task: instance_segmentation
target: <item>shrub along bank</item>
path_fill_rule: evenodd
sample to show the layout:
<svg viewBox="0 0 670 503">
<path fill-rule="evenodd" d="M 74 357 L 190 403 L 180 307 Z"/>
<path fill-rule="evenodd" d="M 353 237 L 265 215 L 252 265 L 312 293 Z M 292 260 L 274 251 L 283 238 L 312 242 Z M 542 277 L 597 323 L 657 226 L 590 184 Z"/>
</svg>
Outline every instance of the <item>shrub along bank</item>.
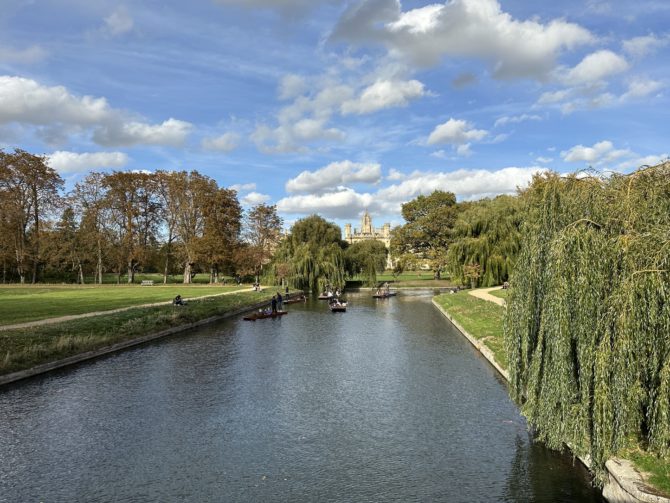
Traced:
<svg viewBox="0 0 670 503">
<path fill-rule="evenodd" d="M 170 305 L 144 308 L 138 308 L 118 313 L 79 319 L 51 325 L 43 325 L 17 330 L 0 331 L 0 375 L 11 373 L 105 347 L 171 328 L 189 324 L 207 318 L 224 314 L 269 299 L 272 294 L 270 290 L 266 292 L 245 292 L 190 301 L 186 306 L 174 306 Z"/>
</svg>

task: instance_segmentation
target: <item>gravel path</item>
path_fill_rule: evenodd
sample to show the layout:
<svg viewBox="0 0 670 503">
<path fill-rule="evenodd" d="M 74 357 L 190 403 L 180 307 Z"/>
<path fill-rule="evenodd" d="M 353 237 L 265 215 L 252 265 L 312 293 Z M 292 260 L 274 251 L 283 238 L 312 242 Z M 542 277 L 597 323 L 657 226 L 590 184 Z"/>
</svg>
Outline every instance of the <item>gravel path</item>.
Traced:
<svg viewBox="0 0 670 503">
<path fill-rule="evenodd" d="M 471 290 L 468 293 L 473 296 L 478 298 L 492 302 L 505 307 L 505 300 L 490 294 L 491 291 L 496 290 L 503 289 L 499 286 L 496 287 Z"/>
<path fill-rule="evenodd" d="M 16 324 L 0 326 L 0 331 L 27 328 L 57 323 L 84 318 L 117 313 L 127 311 L 132 309 L 167 305 L 171 305 L 172 301 L 161 302 L 135 305 L 111 310 L 90 312 L 76 315 L 71 315 L 49 318 Z M 185 301 L 201 299 L 250 291 L 248 287 L 243 289 L 204 296 L 185 299 Z"/>
</svg>

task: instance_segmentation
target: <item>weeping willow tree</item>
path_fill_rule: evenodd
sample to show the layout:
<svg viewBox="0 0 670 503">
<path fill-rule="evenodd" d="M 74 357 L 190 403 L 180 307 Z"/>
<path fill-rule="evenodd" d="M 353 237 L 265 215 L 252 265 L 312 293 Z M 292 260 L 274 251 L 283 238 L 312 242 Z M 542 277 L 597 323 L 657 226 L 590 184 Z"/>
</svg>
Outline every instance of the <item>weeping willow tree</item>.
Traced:
<svg viewBox="0 0 670 503">
<path fill-rule="evenodd" d="M 601 476 L 605 461 L 633 440 L 659 456 L 670 455 L 670 161 L 629 175 L 560 177 L 556 174 L 537 175 L 528 189 L 520 195 L 523 215 L 522 244 L 510 284 L 505 323 L 505 335 L 512 393 L 540 440 L 557 450 L 568 444 L 580 455 L 590 455 L 597 473 Z"/>
<path fill-rule="evenodd" d="M 479 273 L 472 286 L 495 286 L 507 281 L 512 270 L 520 247 L 520 231 L 521 219 L 519 197 L 502 195 L 492 200 L 486 199 L 472 203 L 461 203 L 464 207 L 452 230 L 452 240 L 447 253 L 447 268 L 453 278 L 460 278 L 462 283 L 470 283 L 472 278 L 466 272 L 477 265 Z"/>
<path fill-rule="evenodd" d="M 316 215 L 312 215 L 296 222 L 292 228 L 290 234 L 283 239 L 270 267 L 270 275 L 274 278 L 285 277 L 290 285 L 294 288 L 315 292 L 323 290 L 326 285 L 343 286 L 345 282 L 345 264 L 344 249 L 347 243 L 342 241 L 340 228 Z"/>
</svg>

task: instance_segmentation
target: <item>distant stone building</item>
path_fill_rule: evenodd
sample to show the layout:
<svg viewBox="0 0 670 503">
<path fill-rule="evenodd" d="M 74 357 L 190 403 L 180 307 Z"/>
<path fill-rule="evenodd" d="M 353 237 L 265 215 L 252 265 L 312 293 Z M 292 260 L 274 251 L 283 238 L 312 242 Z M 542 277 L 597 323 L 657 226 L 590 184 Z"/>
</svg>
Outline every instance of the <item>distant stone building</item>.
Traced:
<svg viewBox="0 0 670 503">
<path fill-rule="evenodd" d="M 351 244 L 358 242 L 370 240 L 377 240 L 383 242 L 389 252 L 387 259 L 387 268 L 390 269 L 393 267 L 393 261 L 390 253 L 391 231 L 391 227 L 390 223 L 386 223 L 380 228 L 374 228 L 372 222 L 371 218 L 367 210 L 366 210 L 361 220 L 361 229 L 354 228 L 352 233 L 352 224 L 345 224 L 344 233 L 344 239 Z"/>
</svg>

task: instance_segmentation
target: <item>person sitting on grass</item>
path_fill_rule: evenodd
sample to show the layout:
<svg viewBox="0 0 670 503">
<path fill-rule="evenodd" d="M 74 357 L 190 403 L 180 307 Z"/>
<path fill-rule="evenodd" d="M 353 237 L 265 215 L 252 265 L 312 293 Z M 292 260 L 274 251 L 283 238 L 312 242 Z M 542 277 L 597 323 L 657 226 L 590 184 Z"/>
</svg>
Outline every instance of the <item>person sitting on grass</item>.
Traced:
<svg viewBox="0 0 670 503">
<path fill-rule="evenodd" d="M 178 294 L 173 300 L 173 304 L 178 306 L 182 306 L 186 305 L 186 304 L 182 298 L 181 295 Z"/>
</svg>

